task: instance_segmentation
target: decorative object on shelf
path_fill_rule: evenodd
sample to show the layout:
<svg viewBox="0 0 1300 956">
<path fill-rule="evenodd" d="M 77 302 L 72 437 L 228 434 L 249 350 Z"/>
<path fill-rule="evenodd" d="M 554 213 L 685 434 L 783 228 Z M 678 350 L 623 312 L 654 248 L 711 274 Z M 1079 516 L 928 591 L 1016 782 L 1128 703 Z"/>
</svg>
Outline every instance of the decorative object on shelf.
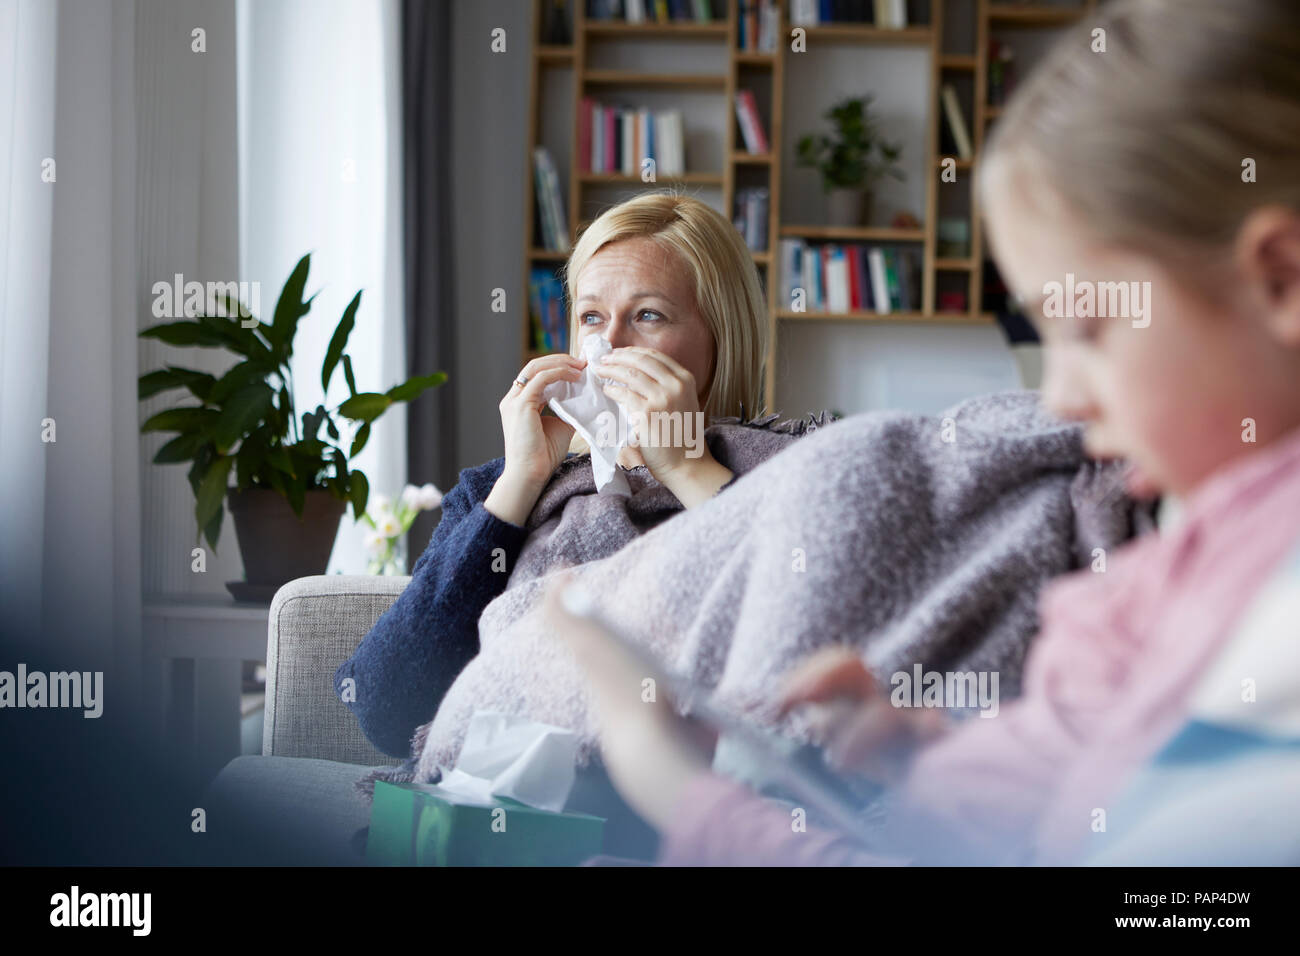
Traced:
<svg viewBox="0 0 1300 956">
<path fill-rule="evenodd" d="M 827 196 L 828 221 L 835 226 L 865 225 L 869 218 L 873 187 L 881 179 L 888 176 L 902 181 L 906 176 L 897 164 L 901 151 L 901 144 L 890 144 L 880 137 L 870 107 L 873 94 L 860 97 L 849 97 L 835 104 L 823 114 L 835 127 L 834 137 L 818 134 L 806 134 L 797 143 L 797 165 L 816 167 L 822 175 L 823 190 Z M 880 158 L 873 158 L 873 153 L 878 153 Z"/>
<path fill-rule="evenodd" d="M 1015 52 L 1005 41 L 990 39 L 988 91 L 989 105 L 1000 107 L 1005 104 L 1006 98 L 1010 96 L 1015 84 Z"/>
<path fill-rule="evenodd" d="M 420 512 L 440 507 L 443 495 L 432 483 L 418 487 L 407 483 L 395 503 L 388 496 L 380 494 L 373 496 L 367 510 L 361 518 L 373 529 L 365 535 L 365 547 L 372 558 L 365 573 L 370 574 L 401 576 L 407 574 L 407 533 Z"/>
<path fill-rule="evenodd" d="M 937 256 L 941 258 L 964 259 L 970 255 L 970 227 L 967 219 L 959 218 L 945 217 L 938 220 L 937 227 Z"/>
<path fill-rule="evenodd" d="M 905 211 L 898 211 L 891 221 L 891 228 L 898 229 L 910 229 L 919 230 L 923 228 L 921 222 L 911 212 Z"/>
<path fill-rule="evenodd" d="M 151 326 L 138 334 L 175 346 L 224 348 L 243 358 L 220 377 L 175 365 L 141 375 L 137 388 L 140 401 L 170 389 L 187 389 L 200 403 L 164 409 L 142 423 L 141 430 L 179 433 L 154 455 L 154 464 L 192 463 L 187 475 L 196 499 L 195 514 L 200 539 L 205 536 L 214 553 L 222 525 L 224 498 L 231 509 L 247 582 L 230 582 L 244 591 L 276 588 L 293 578 L 324 573 L 347 501 L 352 503 L 355 521 L 365 512 L 369 490 L 367 476 L 347 466 L 366 444 L 374 421 L 396 402 L 407 402 L 447 380 L 444 372 L 417 376 L 384 392 L 358 392 L 346 346 L 362 298 L 359 291 L 346 308 L 327 347 L 321 374 L 322 390 L 326 393 L 335 370 L 341 363 L 350 397 L 333 410 L 321 405 L 297 418 L 290 361 L 299 321 L 307 314 L 316 295 L 303 299 L 311 253 L 300 258 L 280 293 L 271 323 L 260 322 L 233 293 L 209 291 L 206 303 L 199 283 L 188 283 L 183 320 Z M 347 451 L 335 414 L 355 425 Z M 323 425 L 330 440 L 317 437 Z M 232 469 L 237 483 L 227 486 Z"/>
<path fill-rule="evenodd" d="M 938 293 L 938 311 L 945 312 L 963 313 L 967 311 L 967 300 L 966 293 L 959 291 L 950 291 Z"/>
</svg>

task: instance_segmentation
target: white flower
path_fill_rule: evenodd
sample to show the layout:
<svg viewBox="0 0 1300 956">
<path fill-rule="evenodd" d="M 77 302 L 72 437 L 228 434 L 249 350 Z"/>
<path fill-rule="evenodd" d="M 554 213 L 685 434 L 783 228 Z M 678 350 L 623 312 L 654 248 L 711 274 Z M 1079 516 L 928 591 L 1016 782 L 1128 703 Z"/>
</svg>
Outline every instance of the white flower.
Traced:
<svg viewBox="0 0 1300 956">
<path fill-rule="evenodd" d="M 377 533 L 385 538 L 392 538 L 402 533 L 401 525 L 392 514 L 386 514 L 381 519 L 376 522 L 376 529 Z"/>
<path fill-rule="evenodd" d="M 374 517 L 378 518 L 392 509 L 392 500 L 389 496 L 382 494 L 371 495 L 369 509 Z"/>
<path fill-rule="evenodd" d="M 443 498 L 442 493 L 431 483 L 427 483 L 418 490 L 419 502 L 419 507 L 425 510 L 432 510 L 439 507 Z"/>
<path fill-rule="evenodd" d="M 417 510 L 421 507 L 420 500 L 421 490 L 417 487 L 411 484 L 407 484 L 402 490 L 400 500 L 403 506 L 411 510 Z"/>
<path fill-rule="evenodd" d="M 387 542 L 384 535 L 377 531 L 367 532 L 364 538 L 364 545 L 367 551 L 372 555 L 378 557 L 383 551 Z"/>
</svg>

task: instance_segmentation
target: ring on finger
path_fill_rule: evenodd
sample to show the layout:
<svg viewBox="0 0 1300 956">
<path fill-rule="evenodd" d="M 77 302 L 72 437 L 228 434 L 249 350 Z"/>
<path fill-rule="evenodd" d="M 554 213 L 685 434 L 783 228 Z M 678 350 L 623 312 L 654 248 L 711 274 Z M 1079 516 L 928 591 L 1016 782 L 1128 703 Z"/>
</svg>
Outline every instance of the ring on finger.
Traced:
<svg viewBox="0 0 1300 956">
<path fill-rule="evenodd" d="M 514 382 L 522 387 L 526 385 L 529 378 L 521 373 L 515 378 Z"/>
</svg>

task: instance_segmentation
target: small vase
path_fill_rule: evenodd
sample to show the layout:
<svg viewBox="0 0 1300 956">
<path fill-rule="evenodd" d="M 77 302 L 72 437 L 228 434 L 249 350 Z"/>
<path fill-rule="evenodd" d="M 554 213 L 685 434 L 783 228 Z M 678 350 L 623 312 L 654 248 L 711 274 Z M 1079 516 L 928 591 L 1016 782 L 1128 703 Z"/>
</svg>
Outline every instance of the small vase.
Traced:
<svg viewBox="0 0 1300 956">
<path fill-rule="evenodd" d="M 866 224 L 870 213 L 871 197 L 868 191 L 858 188 L 841 188 L 837 187 L 828 191 L 826 195 L 828 224 L 832 226 L 851 227 Z"/>
<path fill-rule="evenodd" d="M 405 576 L 407 572 L 407 545 L 406 534 L 402 533 L 395 538 L 389 540 L 385 550 L 370 562 L 367 569 L 368 574 L 388 576 Z"/>
</svg>

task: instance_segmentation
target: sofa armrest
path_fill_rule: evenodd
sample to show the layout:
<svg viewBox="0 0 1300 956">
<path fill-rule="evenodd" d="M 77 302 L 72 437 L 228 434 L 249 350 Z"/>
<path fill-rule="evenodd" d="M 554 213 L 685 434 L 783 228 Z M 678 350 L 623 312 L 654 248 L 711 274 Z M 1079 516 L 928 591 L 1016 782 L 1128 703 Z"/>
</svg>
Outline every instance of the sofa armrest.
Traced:
<svg viewBox="0 0 1300 956">
<path fill-rule="evenodd" d="M 337 698 L 333 684 L 335 672 L 410 582 L 410 576 L 337 575 L 304 576 L 284 585 L 275 594 L 269 613 L 263 754 L 326 759 L 363 765 L 396 764 L 402 761 L 378 750 L 366 739 L 351 711 Z"/>
</svg>

